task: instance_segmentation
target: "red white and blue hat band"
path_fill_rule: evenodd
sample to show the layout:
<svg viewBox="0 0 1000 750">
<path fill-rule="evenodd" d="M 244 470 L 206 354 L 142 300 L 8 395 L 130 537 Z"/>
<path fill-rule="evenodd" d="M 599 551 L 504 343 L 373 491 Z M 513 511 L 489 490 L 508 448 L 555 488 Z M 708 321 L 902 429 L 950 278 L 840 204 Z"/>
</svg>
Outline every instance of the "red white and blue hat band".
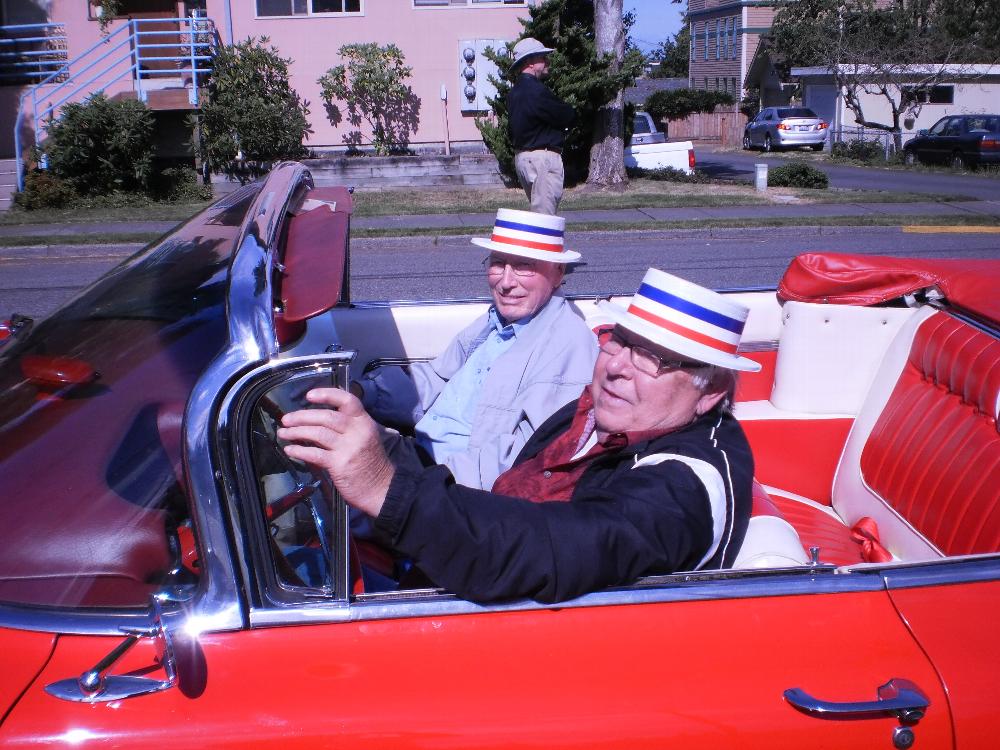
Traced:
<svg viewBox="0 0 1000 750">
<path fill-rule="evenodd" d="M 510 209 L 499 209 L 490 239 L 473 238 L 472 242 L 477 245 L 498 252 L 553 262 L 571 262 L 579 259 L 579 253 L 564 250 L 564 238 L 565 220 L 561 217 Z"/>
<path fill-rule="evenodd" d="M 750 309 L 708 289 L 655 269 L 650 269 L 626 310 L 606 302 L 603 308 L 621 325 L 648 340 L 663 347 L 699 361 L 733 369 L 755 371 L 761 369 L 759 364 L 738 355 L 738 348 Z"/>
<path fill-rule="evenodd" d="M 691 339 L 706 346 L 731 354 L 736 354 L 745 323 L 745 315 L 742 321 L 645 283 L 642 283 L 627 311 L 656 326 Z"/>
</svg>

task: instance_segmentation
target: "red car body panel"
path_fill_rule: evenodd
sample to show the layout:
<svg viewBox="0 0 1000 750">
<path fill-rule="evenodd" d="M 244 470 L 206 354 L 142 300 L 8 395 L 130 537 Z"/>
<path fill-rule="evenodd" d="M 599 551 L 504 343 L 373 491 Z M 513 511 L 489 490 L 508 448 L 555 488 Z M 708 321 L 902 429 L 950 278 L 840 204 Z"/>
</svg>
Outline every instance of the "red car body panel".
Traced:
<svg viewBox="0 0 1000 750">
<path fill-rule="evenodd" d="M 878 686 L 897 676 L 913 680 L 931 700 L 931 707 L 916 729 L 921 747 L 950 748 L 951 726 L 946 700 L 935 672 L 903 626 L 884 591 L 546 610 L 273 628 L 203 636 L 190 657 L 177 656 L 188 675 L 197 672 L 204 677 L 154 695 L 97 705 L 61 703 L 40 689 L 44 684 L 76 675 L 111 651 L 115 638 L 62 636 L 53 659 L 4 725 L 5 747 L 23 748 L 80 738 L 115 747 L 331 747 L 600 747 L 663 748 L 668 742 L 688 748 L 802 748 L 803 737 L 815 737 L 815 747 L 889 748 L 895 717 L 831 721 L 804 714 L 783 700 L 783 690 L 799 686 L 818 698 L 842 701 L 873 700 Z M 153 648 L 140 643 L 121 670 L 149 668 Z"/>
<path fill-rule="evenodd" d="M 955 746 L 965 750 L 991 750 L 997 747 L 997 676 L 1000 672 L 1000 641 L 994 627 L 983 625 L 1000 621 L 1000 581 L 946 586 L 899 589 L 891 591 L 891 599 L 923 650 L 927 653 L 942 677 L 952 713 L 955 718 Z"/>
<path fill-rule="evenodd" d="M 8 655 L 0 663 L 0 725 L 4 715 L 16 702 L 33 681 L 51 654 L 57 637 L 50 633 L 25 631 L 5 628 L 0 628 L 0 649 Z"/>
</svg>

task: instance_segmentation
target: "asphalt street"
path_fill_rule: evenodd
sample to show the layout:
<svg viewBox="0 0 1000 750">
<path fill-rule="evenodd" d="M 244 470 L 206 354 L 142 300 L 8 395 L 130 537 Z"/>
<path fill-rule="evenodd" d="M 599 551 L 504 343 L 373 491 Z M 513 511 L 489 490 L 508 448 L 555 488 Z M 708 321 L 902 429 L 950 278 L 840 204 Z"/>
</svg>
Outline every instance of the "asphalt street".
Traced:
<svg viewBox="0 0 1000 750">
<path fill-rule="evenodd" d="M 789 227 L 762 229 L 722 229 L 675 232 L 652 231 L 567 233 L 566 245 L 581 252 L 586 262 L 567 277 L 566 290 L 570 294 L 597 295 L 634 292 L 645 270 L 653 265 L 715 288 L 774 287 L 791 258 L 798 253 L 818 250 L 918 257 L 1000 258 L 1000 234 L 994 228 L 975 228 L 974 233 L 911 233 L 895 227 Z M 352 240 L 352 292 L 355 300 L 408 300 L 453 299 L 481 296 L 486 292 L 481 263 L 483 252 L 462 236 L 387 238 Z M 139 247 L 115 246 L 107 248 L 67 248 L 40 263 L 38 258 L 0 260 L 0 319 L 16 312 L 42 318 Z"/>
<path fill-rule="evenodd" d="M 830 180 L 830 187 L 927 194 L 942 199 L 962 197 L 984 200 L 1000 200 L 1000 177 L 991 177 L 968 173 L 936 171 L 868 168 L 839 165 L 813 159 L 809 163 L 826 173 Z M 698 148 L 696 152 L 697 167 L 712 178 L 753 183 L 756 163 L 766 163 L 772 168 L 789 162 L 788 157 L 756 151 L 716 151 Z"/>
</svg>

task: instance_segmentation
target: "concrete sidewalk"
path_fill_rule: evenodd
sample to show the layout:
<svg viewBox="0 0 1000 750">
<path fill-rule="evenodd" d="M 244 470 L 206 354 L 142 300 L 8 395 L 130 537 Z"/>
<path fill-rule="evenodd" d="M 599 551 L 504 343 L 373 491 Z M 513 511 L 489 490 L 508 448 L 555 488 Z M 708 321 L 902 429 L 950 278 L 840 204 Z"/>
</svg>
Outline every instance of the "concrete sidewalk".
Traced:
<svg viewBox="0 0 1000 750">
<path fill-rule="evenodd" d="M 772 218 L 797 219 L 804 228 L 812 218 L 893 216 L 906 217 L 940 216 L 944 221 L 951 217 L 988 216 L 1000 220 L 1000 201 L 977 201 L 929 202 L 757 205 L 718 207 L 647 208 L 604 210 L 572 210 L 563 212 L 570 232 L 575 225 L 625 224 L 638 231 L 645 229 L 666 231 L 656 225 L 661 222 L 686 222 Z M 79 237 L 94 234 L 165 233 L 180 223 L 172 221 L 110 221 L 55 224 L 0 225 L 0 237 L 61 236 Z M 379 216 L 352 218 L 352 229 L 467 229 L 478 232 L 493 224 L 495 213 L 475 213 Z M 0 248 L 0 258 L 8 258 L 115 255 L 134 247 L 136 243 L 123 243 L 117 246 L 104 244 L 47 245 Z M 698 226 L 684 228 L 684 232 L 698 231 Z"/>
</svg>

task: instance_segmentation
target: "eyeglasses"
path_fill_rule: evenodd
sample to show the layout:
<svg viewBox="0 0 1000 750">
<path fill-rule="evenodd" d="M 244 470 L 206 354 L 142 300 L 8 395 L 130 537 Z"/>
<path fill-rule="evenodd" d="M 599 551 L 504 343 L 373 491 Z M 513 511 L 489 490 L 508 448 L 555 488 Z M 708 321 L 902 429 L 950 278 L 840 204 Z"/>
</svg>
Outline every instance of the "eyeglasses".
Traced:
<svg viewBox="0 0 1000 750">
<path fill-rule="evenodd" d="M 627 340 L 614 328 L 605 328 L 598 331 L 598 339 L 601 351 L 610 356 L 615 356 L 624 349 L 629 349 L 631 363 L 636 370 L 650 376 L 656 377 L 667 371 L 690 368 L 700 368 L 705 366 L 699 362 L 677 359 L 678 360 L 664 358 L 642 346 Z"/>
<path fill-rule="evenodd" d="M 537 273 L 537 262 L 529 260 L 521 261 L 505 260 L 498 257 L 490 256 L 481 261 L 487 271 L 488 275 L 495 276 L 501 276 L 504 272 L 506 267 L 509 266 L 514 275 L 520 277 L 527 277 L 532 276 Z"/>
</svg>

